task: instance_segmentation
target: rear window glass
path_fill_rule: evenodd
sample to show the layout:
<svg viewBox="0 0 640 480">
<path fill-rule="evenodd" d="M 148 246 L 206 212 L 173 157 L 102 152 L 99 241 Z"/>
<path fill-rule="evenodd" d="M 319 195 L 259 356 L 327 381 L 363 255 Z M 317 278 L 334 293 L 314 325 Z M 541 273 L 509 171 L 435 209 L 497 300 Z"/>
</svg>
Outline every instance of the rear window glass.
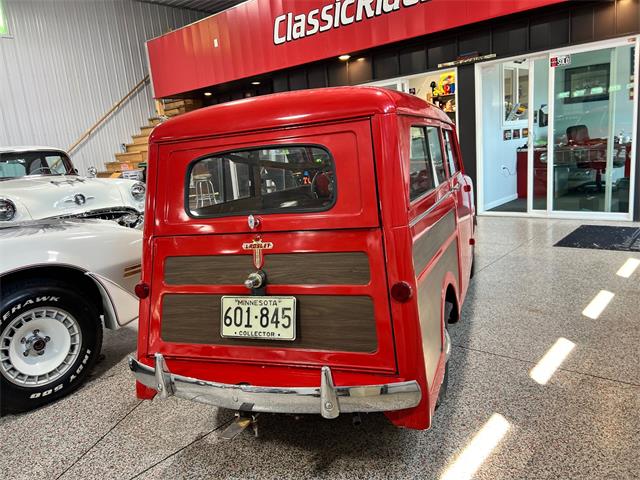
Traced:
<svg viewBox="0 0 640 480">
<path fill-rule="evenodd" d="M 274 147 L 219 153 L 196 161 L 189 170 L 187 189 L 187 210 L 193 216 L 198 217 L 292 211 L 320 211 L 330 209 L 336 201 L 336 185 L 334 163 L 331 155 L 326 149 L 315 146 L 288 146 L 286 147 Z"/>
</svg>

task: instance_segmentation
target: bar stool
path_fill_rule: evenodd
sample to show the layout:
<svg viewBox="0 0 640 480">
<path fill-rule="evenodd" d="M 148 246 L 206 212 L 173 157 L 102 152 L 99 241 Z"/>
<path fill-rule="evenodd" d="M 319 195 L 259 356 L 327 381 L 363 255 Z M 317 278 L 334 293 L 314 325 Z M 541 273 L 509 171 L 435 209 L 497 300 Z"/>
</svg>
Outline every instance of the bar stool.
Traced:
<svg viewBox="0 0 640 480">
<path fill-rule="evenodd" d="M 196 208 L 201 208 L 205 206 L 210 206 L 217 203 L 216 194 L 211 178 L 211 174 L 201 174 L 193 176 L 196 195 Z"/>
</svg>

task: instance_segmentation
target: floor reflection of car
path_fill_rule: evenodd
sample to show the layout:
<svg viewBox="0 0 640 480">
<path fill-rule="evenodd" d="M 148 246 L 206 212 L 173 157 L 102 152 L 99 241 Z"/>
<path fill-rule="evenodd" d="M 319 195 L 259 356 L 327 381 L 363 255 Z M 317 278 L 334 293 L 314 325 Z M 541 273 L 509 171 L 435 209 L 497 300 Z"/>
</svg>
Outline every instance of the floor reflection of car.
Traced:
<svg viewBox="0 0 640 480">
<path fill-rule="evenodd" d="M 0 227 L 0 381 L 0 410 L 2 414 L 15 413 L 34 408 L 66 395 L 82 384 L 100 354 L 103 328 L 116 329 L 138 317 L 138 302 L 132 293 L 140 275 L 141 249 L 141 230 L 125 228 L 112 221 L 71 219 L 67 220 L 53 219 Z"/>
<path fill-rule="evenodd" d="M 0 224 L 57 217 L 65 218 L 76 217 L 107 219 L 116 219 L 128 226 L 138 226 L 141 222 L 146 188 L 142 182 L 123 179 L 108 179 L 90 178 L 79 175 L 67 154 L 59 149 L 47 147 L 0 147 Z"/>
</svg>

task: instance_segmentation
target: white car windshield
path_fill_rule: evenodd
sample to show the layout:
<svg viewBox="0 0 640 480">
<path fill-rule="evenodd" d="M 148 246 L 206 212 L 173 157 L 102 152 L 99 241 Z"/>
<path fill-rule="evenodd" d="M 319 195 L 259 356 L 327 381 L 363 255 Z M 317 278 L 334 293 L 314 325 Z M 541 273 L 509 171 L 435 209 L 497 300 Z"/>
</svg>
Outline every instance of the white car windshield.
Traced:
<svg viewBox="0 0 640 480">
<path fill-rule="evenodd" d="M 35 175 L 78 175 L 66 154 L 56 151 L 28 151 L 26 152 L 16 152 L 0 153 L 0 180 L 16 178 Z"/>
</svg>

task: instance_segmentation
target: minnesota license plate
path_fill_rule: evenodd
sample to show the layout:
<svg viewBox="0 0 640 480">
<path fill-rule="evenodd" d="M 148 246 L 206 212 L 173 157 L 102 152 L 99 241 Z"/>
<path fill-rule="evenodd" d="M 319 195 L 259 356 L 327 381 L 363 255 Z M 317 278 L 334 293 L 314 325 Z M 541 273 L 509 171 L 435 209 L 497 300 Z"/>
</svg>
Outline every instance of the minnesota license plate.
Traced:
<svg viewBox="0 0 640 480">
<path fill-rule="evenodd" d="M 221 337 L 244 338 L 271 340 L 282 340 L 291 341 L 296 339 L 296 297 L 264 296 L 223 296 L 221 300 Z"/>
</svg>

